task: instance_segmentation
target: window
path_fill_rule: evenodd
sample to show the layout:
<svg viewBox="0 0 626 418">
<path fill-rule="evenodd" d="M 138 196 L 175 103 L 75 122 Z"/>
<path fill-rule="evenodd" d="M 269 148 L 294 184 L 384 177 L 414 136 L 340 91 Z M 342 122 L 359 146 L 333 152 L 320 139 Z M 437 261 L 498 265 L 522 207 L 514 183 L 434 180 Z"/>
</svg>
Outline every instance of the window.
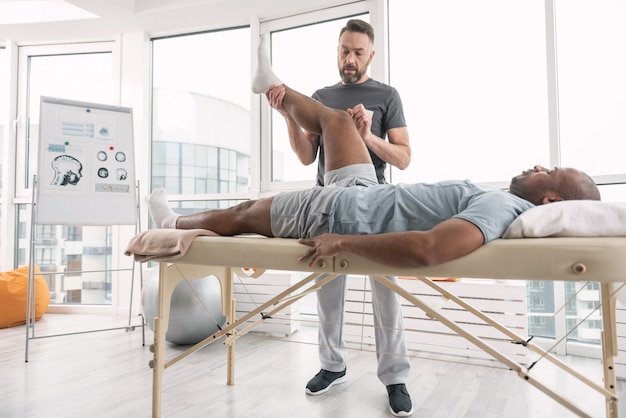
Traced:
<svg viewBox="0 0 626 418">
<path fill-rule="evenodd" d="M 270 34 L 272 67 L 282 81 L 309 96 L 322 87 L 335 84 L 340 81 L 337 64 L 337 49 L 340 30 L 349 18 L 358 18 L 367 21 L 371 21 L 365 2 L 358 2 L 349 5 L 331 8 L 298 16 L 275 20 L 261 24 L 261 33 Z M 301 164 L 291 148 L 288 137 L 286 124 L 283 116 L 270 108 L 263 99 L 262 104 L 264 110 L 269 110 L 269 126 L 262 124 L 262 190 L 296 189 L 313 186 L 317 172 L 317 161 L 307 166 Z"/>
<path fill-rule="evenodd" d="M 350 17 L 341 18 L 314 24 L 286 29 L 272 33 L 271 41 L 272 49 L 272 65 L 277 74 L 284 75 L 289 80 L 282 80 L 297 87 L 300 92 L 311 95 L 318 89 L 335 84 L 339 81 L 337 62 L 337 49 L 339 33 L 342 28 Z M 296 181 L 304 181 L 313 183 L 317 173 L 317 162 L 305 167 L 300 163 L 292 150 L 290 145 L 285 121 L 282 115 L 272 109 L 271 139 L 271 180 L 275 182 Z M 302 66 L 307 57 L 314 57 L 315 66 Z M 360 15 L 356 18 L 368 21 L 369 15 Z M 294 54 L 298 54 L 301 58 L 294 58 Z M 316 39 L 314 43 L 309 40 Z"/>
<path fill-rule="evenodd" d="M 52 239 L 56 238 L 56 229 L 54 226 L 50 225 L 40 225 L 36 227 L 38 231 L 38 236 L 43 239 Z"/>
<path fill-rule="evenodd" d="M 55 248 L 36 248 L 36 259 L 40 261 L 38 261 L 38 265 L 45 269 L 47 266 L 55 264 L 56 259 L 55 254 Z"/>
<path fill-rule="evenodd" d="M 397 88 L 403 99 L 413 153 L 411 165 L 404 171 L 391 168 L 391 182 L 434 181 L 451 178 L 467 178 L 506 187 L 512 176 L 535 164 L 572 166 L 585 170 L 599 181 L 603 200 L 626 201 L 626 178 L 620 152 L 626 131 L 622 116 L 626 111 L 626 57 L 620 53 L 626 45 L 626 28 L 621 24 L 626 18 L 626 5 L 617 0 L 604 0 L 592 3 L 576 0 L 555 0 L 555 22 L 546 20 L 546 2 L 519 2 L 492 0 L 437 2 L 415 2 L 389 0 L 389 42 L 390 84 Z M 598 343 L 599 312 L 590 312 L 599 303 L 599 292 L 592 287 L 582 290 L 573 283 L 531 281 L 527 287 L 530 334 L 555 339 L 569 331 L 568 340 Z M 557 56 L 546 58 L 554 43 Z M 558 63 L 555 74 L 551 73 L 551 62 Z M 412 36 L 406 37 L 407 26 L 411 28 Z M 548 101 L 554 93 L 556 105 Z M 549 123 L 558 124 L 555 130 Z"/>
<path fill-rule="evenodd" d="M 619 0 L 604 0 L 589 2 L 578 0 L 555 0 L 556 28 L 558 56 L 559 109 L 562 164 L 580 168 L 595 176 L 625 174 L 622 152 L 626 128 L 623 122 L 623 116 L 626 112 L 626 56 L 620 52 L 626 50 L 626 28 L 623 23 L 626 19 L 626 4 Z"/>
<path fill-rule="evenodd" d="M 543 309 L 545 305 L 545 301 L 543 297 L 541 296 L 534 296 L 530 298 L 528 303 L 530 307 L 535 308 L 539 308 Z"/>
<path fill-rule="evenodd" d="M 545 16 L 544 2 L 518 2 L 495 0 L 428 2 L 389 1 L 389 42 L 390 84 L 397 88 L 402 98 L 413 152 L 410 166 L 406 170 L 391 169 L 391 179 L 393 183 L 443 180 L 456 178 L 507 185 L 512 176 L 536 164 L 550 164 L 547 95 Z"/>
<path fill-rule="evenodd" d="M 118 104 L 113 55 L 114 43 L 86 43 L 77 45 L 55 45 L 19 48 L 18 69 L 19 73 L 16 175 L 17 250 L 16 265 L 27 265 L 30 250 L 31 206 L 32 182 L 37 167 L 38 153 L 40 96 L 45 96 L 107 104 Z M 80 303 L 94 305 L 111 305 L 112 261 L 112 250 L 111 227 L 91 227 L 52 225 L 36 225 L 34 229 L 34 261 L 40 268 L 50 288 L 52 304 Z M 86 271 L 98 271 L 99 273 L 82 273 L 78 267 Z"/>
<path fill-rule="evenodd" d="M 589 290 L 594 290 L 598 291 L 600 288 L 599 283 L 597 282 L 591 282 L 587 284 L 586 289 Z"/>
<path fill-rule="evenodd" d="M 64 227 L 63 235 L 67 242 L 68 241 L 82 241 L 82 227 L 78 226 L 68 226 Z"/>
<path fill-rule="evenodd" d="M 38 145 L 40 97 L 45 96 L 107 104 L 117 104 L 117 97 L 114 79 L 114 64 L 112 55 L 113 43 L 103 43 L 101 44 L 83 44 L 71 46 L 24 47 L 19 50 L 20 83 L 19 88 L 18 118 L 17 171 L 16 176 L 18 196 L 29 196 L 33 176 L 36 172 Z"/>
<path fill-rule="evenodd" d="M 600 182 L 609 183 L 600 186 L 602 200 L 626 202 L 626 177 L 622 160 L 619 156 L 626 130 L 622 122 L 626 107 L 626 80 L 623 75 L 626 70 L 626 56 L 616 52 L 626 48 L 626 30 L 622 23 L 626 17 L 626 4 L 616 0 L 602 0 L 591 4 L 583 1 L 555 0 L 558 95 L 559 134 L 560 165 L 577 167 L 586 171 Z M 564 301 L 572 300 L 565 308 L 566 326 L 565 331 L 569 332 L 568 340 L 599 344 L 601 328 L 601 314 L 598 308 L 600 301 L 599 284 L 591 283 L 581 290 L 582 283 L 566 283 Z M 580 27 L 586 27 L 584 35 L 580 33 Z"/>
<path fill-rule="evenodd" d="M 152 40 L 153 60 L 152 89 L 153 93 L 152 166 L 152 189 L 165 188 L 170 196 L 181 195 L 193 195 L 198 196 L 215 195 L 249 195 L 250 189 L 251 134 L 250 123 L 250 28 L 238 28 L 234 29 L 156 39 Z M 198 210 L 195 204 L 180 202 L 177 206 L 177 213 L 187 213 Z"/>
<path fill-rule="evenodd" d="M 75 254 L 73 255 L 67 255 L 65 261 L 66 267 L 67 265 L 66 272 L 67 272 L 65 276 L 68 277 L 77 275 L 77 273 L 70 273 L 73 272 L 82 272 L 82 254 Z"/>
</svg>

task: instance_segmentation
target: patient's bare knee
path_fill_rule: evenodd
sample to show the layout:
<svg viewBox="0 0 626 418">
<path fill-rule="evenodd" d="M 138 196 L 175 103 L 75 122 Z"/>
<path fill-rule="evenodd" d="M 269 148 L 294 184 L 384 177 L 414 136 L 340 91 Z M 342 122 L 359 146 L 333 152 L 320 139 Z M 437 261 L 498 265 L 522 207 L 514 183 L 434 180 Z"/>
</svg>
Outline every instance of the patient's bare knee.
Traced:
<svg viewBox="0 0 626 418">
<path fill-rule="evenodd" d="M 342 110 L 333 109 L 329 109 L 329 111 L 325 112 L 324 116 L 321 121 L 323 133 L 327 137 L 334 134 L 342 134 L 355 126 L 350 115 L 346 111 Z"/>
<path fill-rule="evenodd" d="M 231 208 L 231 219 L 234 225 L 237 225 L 239 230 L 246 232 L 257 233 L 267 235 L 271 234 L 271 222 L 270 217 L 271 199 L 262 199 L 260 200 L 254 200 L 243 202 Z"/>
</svg>

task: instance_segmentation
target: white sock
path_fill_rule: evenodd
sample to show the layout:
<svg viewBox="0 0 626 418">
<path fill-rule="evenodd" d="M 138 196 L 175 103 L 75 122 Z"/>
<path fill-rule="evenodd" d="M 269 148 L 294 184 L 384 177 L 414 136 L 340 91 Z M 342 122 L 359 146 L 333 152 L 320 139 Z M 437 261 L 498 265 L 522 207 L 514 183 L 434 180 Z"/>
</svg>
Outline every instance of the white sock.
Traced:
<svg viewBox="0 0 626 418">
<path fill-rule="evenodd" d="M 284 83 L 275 75 L 272 69 L 269 54 L 269 47 L 265 33 L 260 40 L 257 53 L 258 63 L 257 70 L 252 82 L 252 90 L 254 93 L 261 94 L 266 93 L 269 88 L 274 85 L 280 85 Z"/>
<path fill-rule="evenodd" d="M 150 215 L 154 224 L 155 228 L 168 228 L 175 229 L 177 219 L 180 215 L 173 212 L 168 203 L 167 198 L 167 193 L 165 189 L 157 189 L 147 198 Z"/>
</svg>

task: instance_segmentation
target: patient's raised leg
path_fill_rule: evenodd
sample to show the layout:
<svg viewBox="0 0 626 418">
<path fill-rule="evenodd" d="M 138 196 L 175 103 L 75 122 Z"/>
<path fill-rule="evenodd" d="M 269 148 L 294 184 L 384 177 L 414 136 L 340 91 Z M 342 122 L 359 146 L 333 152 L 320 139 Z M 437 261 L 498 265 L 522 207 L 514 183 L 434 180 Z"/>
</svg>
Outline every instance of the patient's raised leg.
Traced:
<svg viewBox="0 0 626 418">
<path fill-rule="evenodd" d="M 253 82 L 253 91 L 257 93 L 284 95 L 282 99 L 282 104 L 285 109 L 296 121 L 301 127 L 310 132 L 319 134 L 324 136 L 325 157 L 325 166 L 327 171 L 334 170 L 352 164 L 371 164 L 371 159 L 368 151 L 350 116 L 346 111 L 333 109 L 325 106 L 319 102 L 284 85 L 274 73 L 271 67 L 265 39 L 261 39 L 258 54 L 259 64 Z"/>
</svg>

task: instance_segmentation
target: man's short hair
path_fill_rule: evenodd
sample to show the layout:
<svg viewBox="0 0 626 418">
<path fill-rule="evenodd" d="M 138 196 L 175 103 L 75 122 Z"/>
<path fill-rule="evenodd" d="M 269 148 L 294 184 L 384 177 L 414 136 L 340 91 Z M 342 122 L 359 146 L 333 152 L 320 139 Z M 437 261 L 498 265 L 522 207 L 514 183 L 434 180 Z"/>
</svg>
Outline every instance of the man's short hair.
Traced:
<svg viewBox="0 0 626 418">
<path fill-rule="evenodd" d="M 581 171 L 578 179 L 576 180 L 568 179 L 561 184 L 561 191 L 562 197 L 566 200 L 601 200 L 600 192 L 594 180 L 587 174 Z"/>
<path fill-rule="evenodd" d="M 578 175 L 568 177 L 561 180 L 558 192 L 564 200 L 600 200 L 600 191 L 595 181 L 586 173 L 577 169 Z"/>
<path fill-rule="evenodd" d="M 363 33 L 367 34 L 371 43 L 374 44 L 374 30 L 372 26 L 368 23 L 362 20 L 358 19 L 350 19 L 342 29 L 341 29 L 339 37 L 346 31 L 354 32 Z"/>
</svg>

